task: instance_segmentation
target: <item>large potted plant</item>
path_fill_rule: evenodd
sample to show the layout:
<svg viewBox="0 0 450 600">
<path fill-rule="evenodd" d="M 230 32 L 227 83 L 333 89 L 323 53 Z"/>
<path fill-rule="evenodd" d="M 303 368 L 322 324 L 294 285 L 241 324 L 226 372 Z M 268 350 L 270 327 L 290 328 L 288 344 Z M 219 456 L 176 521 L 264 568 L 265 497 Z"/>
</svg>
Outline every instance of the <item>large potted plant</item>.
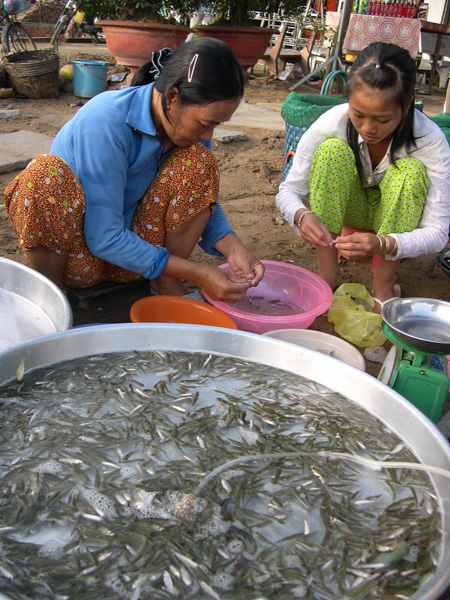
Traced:
<svg viewBox="0 0 450 600">
<path fill-rule="evenodd" d="M 208 3 L 216 19 L 212 24 L 195 26 L 196 31 L 202 36 L 216 37 L 226 42 L 235 52 L 245 72 L 256 64 L 258 59 L 262 57 L 270 42 L 272 35 L 277 31 L 267 27 L 261 27 L 255 24 L 254 16 L 255 12 L 263 12 L 268 15 L 277 14 L 281 15 L 286 19 L 294 19 L 299 17 L 306 4 L 306 0 L 212 0 Z"/>
<path fill-rule="evenodd" d="M 83 0 L 82 8 L 86 13 L 101 18 L 98 22 L 104 33 L 108 48 L 118 63 L 129 67 L 132 74 L 141 65 L 150 60 L 152 52 L 165 47 L 173 49 L 183 43 L 192 30 L 184 24 L 188 22 L 188 14 L 197 8 L 198 0 L 173 0 L 169 2 L 153 0 Z"/>
</svg>

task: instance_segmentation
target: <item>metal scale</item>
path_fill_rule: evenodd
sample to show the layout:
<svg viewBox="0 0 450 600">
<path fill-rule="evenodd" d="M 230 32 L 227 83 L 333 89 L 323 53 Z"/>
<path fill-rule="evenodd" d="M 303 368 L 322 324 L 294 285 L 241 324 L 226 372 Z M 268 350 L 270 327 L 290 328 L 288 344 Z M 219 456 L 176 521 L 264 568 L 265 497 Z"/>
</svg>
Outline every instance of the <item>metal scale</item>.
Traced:
<svg viewBox="0 0 450 600">
<path fill-rule="evenodd" d="M 382 310 L 382 328 L 386 336 L 393 344 L 381 368 L 378 379 L 399 393 L 412 403 L 435 423 L 441 419 L 444 405 L 448 396 L 450 383 L 447 371 L 447 356 L 450 352 L 450 303 L 426 298 L 396 298 L 384 303 Z"/>
</svg>

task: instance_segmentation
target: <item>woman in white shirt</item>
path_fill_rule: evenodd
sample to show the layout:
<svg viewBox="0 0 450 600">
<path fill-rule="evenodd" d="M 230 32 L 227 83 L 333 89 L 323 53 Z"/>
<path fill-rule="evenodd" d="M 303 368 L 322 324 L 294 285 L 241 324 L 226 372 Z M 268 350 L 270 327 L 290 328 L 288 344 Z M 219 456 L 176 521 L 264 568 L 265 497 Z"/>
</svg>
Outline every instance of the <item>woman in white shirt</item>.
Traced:
<svg viewBox="0 0 450 600">
<path fill-rule="evenodd" d="M 319 118 L 300 139 L 289 175 L 281 185 L 277 197 L 277 206 L 288 221 L 305 240 L 318 247 L 319 273 L 334 289 L 338 282 L 338 253 L 352 261 L 380 254 L 379 266 L 374 276 L 372 293 L 381 303 L 393 296 L 397 270 L 402 258 L 440 252 L 448 241 L 450 214 L 450 147 L 440 128 L 427 117 L 414 108 L 415 64 L 407 51 L 395 45 L 376 42 L 370 45 L 359 54 L 352 67 L 346 88 L 348 103 L 332 108 Z M 360 230 L 346 236 L 340 235 L 344 226 Z"/>
</svg>

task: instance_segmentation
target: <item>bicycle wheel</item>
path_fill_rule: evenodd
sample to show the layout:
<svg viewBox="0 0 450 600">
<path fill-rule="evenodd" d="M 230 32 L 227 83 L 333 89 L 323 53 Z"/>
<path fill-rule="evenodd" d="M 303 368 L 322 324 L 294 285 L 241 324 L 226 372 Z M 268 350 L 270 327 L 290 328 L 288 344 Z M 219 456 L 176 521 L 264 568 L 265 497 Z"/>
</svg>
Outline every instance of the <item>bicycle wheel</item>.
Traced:
<svg viewBox="0 0 450 600">
<path fill-rule="evenodd" d="M 3 46 L 6 53 L 13 52 L 18 52 L 36 50 L 38 50 L 35 43 L 26 29 L 20 22 L 12 21 L 5 26 L 3 41 Z"/>
<path fill-rule="evenodd" d="M 71 15 L 63 13 L 59 18 L 55 26 L 55 29 L 50 41 L 50 44 L 56 47 L 58 46 L 58 37 L 66 32 L 71 18 Z"/>
</svg>

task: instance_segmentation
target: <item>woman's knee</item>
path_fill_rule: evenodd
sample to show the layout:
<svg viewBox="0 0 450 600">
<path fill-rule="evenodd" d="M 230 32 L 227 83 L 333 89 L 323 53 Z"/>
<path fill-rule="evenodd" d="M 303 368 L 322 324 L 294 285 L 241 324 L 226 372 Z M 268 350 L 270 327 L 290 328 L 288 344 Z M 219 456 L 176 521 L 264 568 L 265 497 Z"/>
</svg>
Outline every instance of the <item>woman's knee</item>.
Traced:
<svg viewBox="0 0 450 600">
<path fill-rule="evenodd" d="M 329 173 L 339 178 L 344 177 L 344 178 L 353 177 L 356 172 L 356 163 L 354 154 L 348 143 L 344 140 L 336 138 L 330 138 L 323 141 L 318 147 L 314 153 L 311 166 L 311 175 L 317 174 L 322 181 L 324 181 L 323 177 L 324 173 Z"/>
<path fill-rule="evenodd" d="M 172 152 L 162 165 L 160 170 L 150 186 L 135 213 L 133 220 L 133 232 L 155 245 L 165 245 L 166 232 L 175 229 L 188 222 L 198 214 L 207 208 L 210 212 L 218 200 L 219 182 L 219 171 L 217 162 L 212 151 L 202 144 L 198 144 L 187 147 L 178 148 Z"/>
<path fill-rule="evenodd" d="M 381 183 L 380 188 L 384 194 L 388 191 L 390 195 L 396 190 L 400 191 L 404 189 L 408 189 L 408 194 L 425 198 L 429 187 L 425 165 L 419 159 L 412 157 L 405 157 L 395 161 L 395 163 L 389 166 Z"/>
<path fill-rule="evenodd" d="M 219 170 L 216 158 L 213 152 L 202 144 L 191 145 L 191 146 L 175 149 L 163 163 L 154 183 L 164 183 L 171 180 L 172 184 L 176 182 L 181 186 L 186 184 L 190 187 L 190 180 L 194 180 L 197 182 L 205 182 L 209 185 L 214 187 L 217 181 L 217 195 L 218 193 Z"/>
<path fill-rule="evenodd" d="M 391 164 L 386 171 L 385 177 L 399 177 L 399 175 L 404 177 L 409 176 L 414 176 L 423 178 L 427 179 L 426 170 L 425 166 L 422 161 L 416 158 L 412 157 L 403 157 L 395 161 L 395 164 Z"/>
<path fill-rule="evenodd" d="M 173 163 L 177 160 L 180 159 L 182 166 L 186 160 L 195 160 L 202 163 L 206 162 L 208 168 L 216 166 L 217 162 L 214 153 L 202 143 L 199 143 L 194 145 L 176 148 L 170 155 L 167 160 Z"/>
<path fill-rule="evenodd" d="M 321 154 L 325 156 L 341 156 L 354 159 L 354 154 L 347 141 L 339 138 L 326 138 L 317 148 L 314 155 L 318 154 L 320 156 Z"/>
<path fill-rule="evenodd" d="M 408 156 L 396 160 L 396 165 L 399 170 L 409 170 L 412 172 L 418 172 L 422 173 L 422 172 L 426 174 L 426 170 L 425 166 L 422 161 L 417 158 Z M 390 166 L 395 168 L 395 164 Z"/>
</svg>

